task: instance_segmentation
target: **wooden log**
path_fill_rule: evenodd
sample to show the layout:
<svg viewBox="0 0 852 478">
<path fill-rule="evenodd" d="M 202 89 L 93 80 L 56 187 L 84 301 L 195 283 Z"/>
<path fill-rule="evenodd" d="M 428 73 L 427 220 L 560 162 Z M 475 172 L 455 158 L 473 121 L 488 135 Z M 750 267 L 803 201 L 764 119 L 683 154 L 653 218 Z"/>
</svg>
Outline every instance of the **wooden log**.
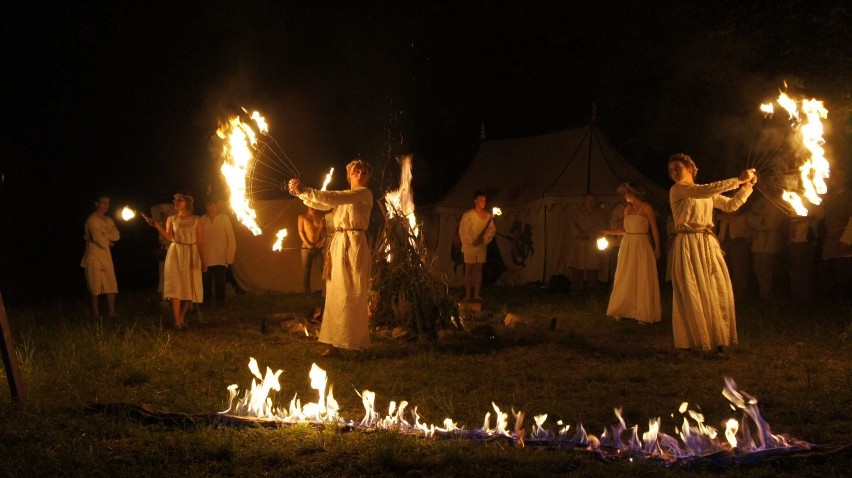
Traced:
<svg viewBox="0 0 852 478">
<path fill-rule="evenodd" d="M 191 427 L 217 425 L 236 427 L 269 428 L 280 428 L 304 425 L 317 429 L 324 429 L 327 425 L 322 423 L 312 422 L 287 422 L 280 420 L 245 417 L 217 413 L 189 414 L 152 410 L 135 404 L 123 403 L 103 403 L 89 402 L 84 407 L 84 413 L 103 413 L 118 416 L 124 416 L 144 423 L 170 426 Z M 342 431 L 349 431 L 349 427 L 341 426 Z"/>
<path fill-rule="evenodd" d="M 25 396 L 23 384 L 18 366 L 10 328 L 7 317 L 4 302 L 0 293 L 0 329 L 2 329 L 3 340 L 0 344 L 0 354 L 2 355 L 8 383 L 10 388 L 12 401 L 19 403 L 25 401 Z"/>
</svg>

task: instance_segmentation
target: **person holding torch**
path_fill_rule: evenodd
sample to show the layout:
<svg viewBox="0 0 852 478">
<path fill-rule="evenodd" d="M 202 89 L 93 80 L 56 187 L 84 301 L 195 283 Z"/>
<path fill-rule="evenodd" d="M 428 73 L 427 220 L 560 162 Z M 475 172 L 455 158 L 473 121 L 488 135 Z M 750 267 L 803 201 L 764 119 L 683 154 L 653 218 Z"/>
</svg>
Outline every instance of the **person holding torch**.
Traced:
<svg viewBox="0 0 852 478">
<path fill-rule="evenodd" d="M 668 159 L 668 172 L 675 184 L 670 188 L 670 200 L 676 231 L 671 254 L 672 266 L 671 270 L 673 293 L 672 316 L 674 343 L 676 349 L 688 349 L 699 346 L 705 352 L 715 348 L 717 352 L 722 352 L 724 347 L 737 342 L 737 336 L 734 297 L 731 281 L 719 242 L 713 231 L 713 208 L 729 212 L 739 209 L 751 195 L 753 185 L 758 181 L 755 169 L 746 169 L 738 177 L 706 184 L 695 184 L 698 167 L 689 155 L 678 153 Z M 738 192 L 729 198 L 720 193 L 739 188 Z"/>
<path fill-rule="evenodd" d="M 168 217 L 165 227 L 150 218 L 145 218 L 150 226 L 156 228 L 161 235 L 172 242 L 166 254 L 164 270 L 163 298 L 170 301 L 176 330 L 186 330 L 185 315 L 191 303 L 203 303 L 203 290 L 202 273 L 207 271 L 204 229 L 200 219 L 193 214 L 194 199 L 190 194 L 174 194 L 174 203 L 177 214 Z"/>
<path fill-rule="evenodd" d="M 335 232 L 328 247 L 323 269 L 323 278 L 327 280 L 326 297 L 321 328 L 318 341 L 328 345 L 321 355 L 328 356 L 336 354 L 340 348 L 359 350 L 369 345 L 368 303 L 370 282 L 371 252 L 366 235 L 373 203 L 373 194 L 367 185 L 371 177 L 372 167 L 361 159 L 355 159 L 348 164 L 346 168 L 350 189 L 343 191 L 326 191 L 305 186 L 299 179 L 291 179 L 288 184 L 288 192 L 302 200 L 305 206 L 321 211 L 334 210 L 332 224 Z"/>
<path fill-rule="evenodd" d="M 473 196 L 473 208 L 464 213 L 460 221 L 459 230 L 465 266 L 465 296 L 462 302 L 479 301 L 483 300 L 480 294 L 484 266 L 487 255 L 487 247 L 496 234 L 496 228 L 493 220 L 494 216 L 485 210 L 487 200 L 484 191 L 474 191 Z"/>
</svg>

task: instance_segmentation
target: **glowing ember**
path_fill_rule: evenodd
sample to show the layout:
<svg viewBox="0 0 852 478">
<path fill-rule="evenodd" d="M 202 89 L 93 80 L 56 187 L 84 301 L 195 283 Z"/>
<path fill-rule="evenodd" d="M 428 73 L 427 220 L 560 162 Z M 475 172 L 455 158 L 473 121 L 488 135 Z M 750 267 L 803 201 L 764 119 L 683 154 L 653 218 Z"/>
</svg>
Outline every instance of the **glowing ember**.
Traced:
<svg viewBox="0 0 852 478">
<path fill-rule="evenodd" d="M 776 101 L 782 107 L 788 112 L 790 123 L 800 140 L 799 147 L 805 159 L 799 167 L 799 185 L 803 195 L 811 204 L 818 205 L 822 202 L 821 196 L 827 192 L 825 180 L 830 174 L 830 165 L 825 156 L 822 119 L 827 119 L 828 112 L 822 101 L 814 99 L 804 99 L 799 103 L 782 91 Z M 782 199 L 788 202 L 798 216 L 808 216 L 808 211 L 804 205 L 799 193 L 783 189 Z M 772 114 L 772 105 L 761 105 L 760 109 L 766 114 Z"/>
<path fill-rule="evenodd" d="M 322 191 L 325 191 L 331 180 L 335 168 L 331 167 L 327 175 L 326 175 L 321 188 Z"/>
<path fill-rule="evenodd" d="M 249 124 L 243 123 L 238 116 L 232 116 L 225 124 L 221 125 L 217 131 L 218 137 L 224 140 L 222 155 L 224 161 L 221 167 L 221 171 L 230 190 L 230 204 L 239 221 L 251 230 L 255 236 L 262 234 L 261 228 L 257 225 L 257 213 L 253 208 L 248 193 L 248 175 L 253 165 L 254 156 L 252 149 L 257 143 L 256 133 Z M 266 123 L 258 113 L 254 112 L 252 117 L 262 132 L 266 130 Z"/>
<path fill-rule="evenodd" d="M 598 250 L 602 251 L 607 249 L 609 244 L 607 238 L 602 236 L 597 239 L 596 243 Z"/>
<path fill-rule="evenodd" d="M 132 219 L 136 216 L 136 212 L 128 207 L 129 206 L 126 206 L 122 209 L 121 216 L 123 220 L 128 221 Z"/>
<path fill-rule="evenodd" d="M 286 236 L 287 238 L 287 229 L 285 228 L 280 230 L 276 234 L 276 240 L 272 247 L 272 251 L 282 251 L 283 247 L 283 241 Z"/>
<path fill-rule="evenodd" d="M 424 423 L 416 406 L 411 413 L 411 421 L 406 419 L 407 401 L 390 401 L 384 419 L 376 409 L 376 393 L 368 390 L 357 392 L 364 408 L 364 417 L 357 422 L 341 418 L 329 385 L 326 396 L 327 374 L 314 363 L 310 372 L 311 387 L 317 391 L 318 401 L 301 406 L 296 397 L 291 400 L 289 411 L 276 407 L 270 395 L 281 390 L 279 381 L 282 371 L 273 372 L 268 367 L 264 377 L 261 373 L 253 357 L 248 366 L 255 377 L 249 390 L 238 400 L 236 384 L 229 387 L 229 409 L 221 413 L 294 423 L 304 422 L 334 424 L 349 428 L 380 429 L 430 438 L 505 439 L 518 446 L 535 444 L 554 448 L 571 447 L 588 450 L 608 458 L 619 457 L 657 459 L 667 463 L 681 462 L 708 457 L 733 457 L 775 449 L 780 451 L 809 449 L 812 445 L 783 435 L 771 435 L 769 424 L 760 415 L 756 399 L 738 389 L 732 379 L 726 377 L 723 395 L 731 402 L 732 408 L 744 411 L 741 421 L 731 418 L 725 421 L 725 441 L 721 441 L 715 428 L 706 425 L 702 414 L 690 409 L 687 403 L 681 404 L 682 423 L 673 436 L 662 432 L 660 418 L 649 420 L 647 431 L 640 434 L 638 425 L 627 426 L 620 409 L 615 409 L 616 423 L 601 434 L 600 438 L 587 434 L 582 424 L 578 424 L 573 435 L 568 435 L 569 427 L 558 421 L 556 433 L 549 431 L 546 426 L 547 414 L 535 415 L 530 434 L 523 427 L 524 411 L 512 411 L 515 425 L 510 427 L 510 416 L 492 401 L 494 421 L 492 426 L 492 411 L 486 412 L 481 429 L 466 429 L 451 418 L 444 418 L 440 426 Z M 753 439 L 749 424 L 756 428 L 757 443 Z"/>
</svg>

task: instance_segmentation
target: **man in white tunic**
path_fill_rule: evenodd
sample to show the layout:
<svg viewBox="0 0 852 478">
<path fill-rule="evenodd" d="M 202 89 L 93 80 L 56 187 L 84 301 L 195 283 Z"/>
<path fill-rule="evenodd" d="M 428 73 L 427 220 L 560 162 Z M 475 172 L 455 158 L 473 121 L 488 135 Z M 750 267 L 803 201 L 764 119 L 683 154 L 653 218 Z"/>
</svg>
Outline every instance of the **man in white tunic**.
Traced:
<svg viewBox="0 0 852 478">
<path fill-rule="evenodd" d="M 707 352 L 714 348 L 719 352 L 724 347 L 737 342 L 737 336 L 734 297 L 730 278 L 718 239 L 713 232 L 713 207 L 730 212 L 742 206 L 752 192 L 752 186 L 757 180 L 754 169 L 746 169 L 739 177 L 707 184 L 697 184 L 693 182 L 699 170 L 690 156 L 680 153 L 669 158 L 668 167 L 670 176 L 675 183 L 670 190 L 670 201 L 677 233 L 672 248 L 672 282 L 673 292 L 672 315 L 674 346 L 679 349 L 698 347 Z M 732 198 L 725 197 L 720 193 L 738 188 L 742 186 Z"/>
<path fill-rule="evenodd" d="M 495 235 L 496 229 L 493 220 L 493 215 L 485 211 L 487 199 L 485 193 L 481 191 L 475 191 L 473 195 L 474 207 L 463 214 L 459 224 L 459 231 L 465 267 L 465 297 L 461 302 L 478 301 L 483 300 L 480 294 L 484 266 L 487 256 L 487 247 Z"/>
<path fill-rule="evenodd" d="M 100 195 L 95 203 L 95 210 L 87 219 L 84 226 L 85 253 L 80 264 L 85 270 L 88 289 L 91 294 L 91 305 L 95 316 L 99 318 L 99 299 L 102 294 L 106 297 L 109 318 L 115 318 L 115 297 L 117 293 L 117 281 L 111 255 L 111 249 L 114 243 L 120 239 L 120 235 L 113 220 L 105 215 L 110 206 L 110 198 L 105 195 Z"/>
<path fill-rule="evenodd" d="M 226 271 L 234 261 L 236 249 L 236 243 L 232 225 L 228 215 L 220 212 L 217 197 L 208 197 L 205 202 L 206 213 L 201 218 L 201 223 L 204 229 L 207 271 L 202 274 L 203 294 L 206 304 L 212 305 L 215 291 L 215 303 L 218 308 L 225 308 Z"/>
<path fill-rule="evenodd" d="M 369 345 L 368 308 L 370 280 L 371 254 L 366 235 L 373 203 L 373 194 L 367 186 L 373 169 L 365 162 L 357 159 L 350 162 L 346 168 L 350 189 L 345 191 L 324 191 L 304 186 L 299 179 L 290 179 L 288 186 L 290 193 L 300 198 L 306 206 L 322 211 L 334 209 L 332 223 L 334 231 L 324 264 L 323 278 L 327 280 L 326 298 L 319 341 L 328 345 L 322 356 L 334 355 L 340 348 L 360 350 Z"/>
</svg>

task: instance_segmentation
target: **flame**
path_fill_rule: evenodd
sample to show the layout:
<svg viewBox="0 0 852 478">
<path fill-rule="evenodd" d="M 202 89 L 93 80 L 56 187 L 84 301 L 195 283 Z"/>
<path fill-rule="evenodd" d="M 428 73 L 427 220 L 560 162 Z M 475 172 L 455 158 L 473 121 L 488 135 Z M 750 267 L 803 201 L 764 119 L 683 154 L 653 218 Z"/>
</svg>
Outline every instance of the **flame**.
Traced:
<svg viewBox="0 0 852 478">
<path fill-rule="evenodd" d="M 581 447 L 604 456 L 623 456 L 661 460 L 668 463 L 716 454 L 741 454 L 775 448 L 808 449 L 810 444 L 793 439 L 788 436 L 771 434 L 768 424 L 760 416 L 756 399 L 737 389 L 733 380 L 725 377 L 725 386 L 722 392 L 734 407 L 745 412 L 742 421 L 731 418 L 724 422 L 726 442 L 720 441 L 716 429 L 706 425 L 703 414 L 690 409 L 688 403 L 681 404 L 680 411 L 684 416 L 682 424 L 674 436 L 661 432 L 662 424 L 659 417 L 648 421 L 648 430 L 640 434 L 638 425 L 627 427 L 620 408 L 614 410 L 617 422 L 598 437 L 587 434 L 582 424 L 578 423 L 572 436 L 568 435 L 569 426 L 564 426 L 561 420 L 556 422 L 560 428 L 556 434 L 548 431 L 545 426 L 548 414 L 534 415 L 530 434 L 524 428 L 524 412 L 512 410 L 515 422 L 513 428 L 509 427 L 509 415 L 492 402 L 493 411 L 486 412 L 481 429 L 467 430 L 450 417 L 444 418 L 439 425 L 425 423 L 416 406 L 410 414 L 411 420 L 406 419 L 407 401 L 390 401 L 384 418 L 376 410 L 376 393 L 369 390 L 356 393 L 361 399 L 365 414 L 359 423 L 342 419 L 325 370 L 313 363 L 309 373 L 310 387 L 317 391 L 317 401 L 302 405 L 296 396 L 291 399 L 288 411 L 278 407 L 272 401 L 272 393 L 281 391 L 280 378 L 282 371 L 273 372 L 269 367 L 263 376 L 255 359 L 250 357 L 249 368 L 253 376 L 251 387 L 237 400 L 238 385 L 229 385 L 229 408 L 224 413 L 275 420 L 285 423 L 326 423 L 369 429 L 388 430 L 431 438 L 438 436 L 468 438 L 479 440 L 486 438 L 501 438 L 509 440 L 518 446 L 533 442 L 558 448 L 564 446 Z M 753 441 L 748 424 L 749 417 L 756 426 L 758 442 Z M 630 439 L 626 444 L 622 439 L 622 435 L 630 429 Z M 492 428 L 492 412 L 495 422 Z"/>
<path fill-rule="evenodd" d="M 123 220 L 128 221 L 132 219 L 136 216 L 136 212 L 128 207 L 129 206 L 126 206 L 122 209 L 121 216 Z"/>
<path fill-rule="evenodd" d="M 419 236 L 419 230 L 414 212 L 415 208 L 411 186 L 412 175 L 411 170 L 412 159 L 411 155 L 406 155 L 400 159 L 401 168 L 400 185 L 399 189 L 385 193 L 385 201 L 389 216 L 393 217 L 396 213 L 408 218 L 409 224 L 415 236 Z"/>
<path fill-rule="evenodd" d="M 257 212 L 253 209 L 248 193 L 248 174 L 253 165 L 254 156 L 252 150 L 257 143 L 256 133 L 250 125 L 242 122 L 238 116 L 231 116 L 227 122 L 219 127 L 216 135 L 224 141 L 222 156 L 224 160 L 221 168 L 221 172 L 225 179 L 230 191 L 230 204 L 239 221 L 251 230 L 255 236 L 262 234 L 261 228 L 257 224 Z M 267 128 L 265 121 L 257 112 L 253 112 L 252 117 L 261 132 L 265 132 Z"/>
<path fill-rule="evenodd" d="M 729 443 L 732 448 L 736 448 L 737 444 L 737 440 L 736 436 L 739 426 L 739 422 L 735 419 L 731 418 L 726 422 L 726 426 L 725 435 Z"/>
<path fill-rule="evenodd" d="M 824 128 L 821 120 L 827 118 L 828 112 L 822 101 L 815 99 L 803 99 L 800 104 L 782 91 L 776 101 L 783 108 L 788 112 L 790 122 L 792 127 L 801 141 L 800 147 L 806 158 L 799 168 L 799 184 L 802 190 L 802 196 L 814 205 L 819 205 L 822 201 L 821 195 L 827 194 L 827 187 L 825 181 L 830 175 L 830 166 L 823 147 L 825 143 L 823 136 Z M 788 202 L 798 216 L 807 216 L 808 212 L 799 193 L 783 189 L 782 199 Z M 761 105 L 760 110 L 766 113 L 765 105 Z"/>
<path fill-rule="evenodd" d="M 607 238 L 602 236 L 597 239 L 596 243 L 598 250 L 602 251 L 607 249 L 609 244 Z"/>
<path fill-rule="evenodd" d="M 765 116 L 770 116 L 774 114 L 774 108 L 772 104 L 773 103 L 766 103 L 760 105 L 760 111 L 764 113 Z"/>
<path fill-rule="evenodd" d="M 322 191 L 325 191 L 331 180 L 334 171 L 334 167 L 331 167 L 325 178 L 321 188 Z"/>
<path fill-rule="evenodd" d="M 493 207 L 492 210 L 492 215 L 494 216 L 498 216 L 502 215 L 502 210 L 498 207 Z"/>
<path fill-rule="evenodd" d="M 287 229 L 286 228 L 279 230 L 276 234 L 276 240 L 272 247 L 272 251 L 282 251 L 283 247 L 283 240 L 287 235 Z"/>
</svg>

